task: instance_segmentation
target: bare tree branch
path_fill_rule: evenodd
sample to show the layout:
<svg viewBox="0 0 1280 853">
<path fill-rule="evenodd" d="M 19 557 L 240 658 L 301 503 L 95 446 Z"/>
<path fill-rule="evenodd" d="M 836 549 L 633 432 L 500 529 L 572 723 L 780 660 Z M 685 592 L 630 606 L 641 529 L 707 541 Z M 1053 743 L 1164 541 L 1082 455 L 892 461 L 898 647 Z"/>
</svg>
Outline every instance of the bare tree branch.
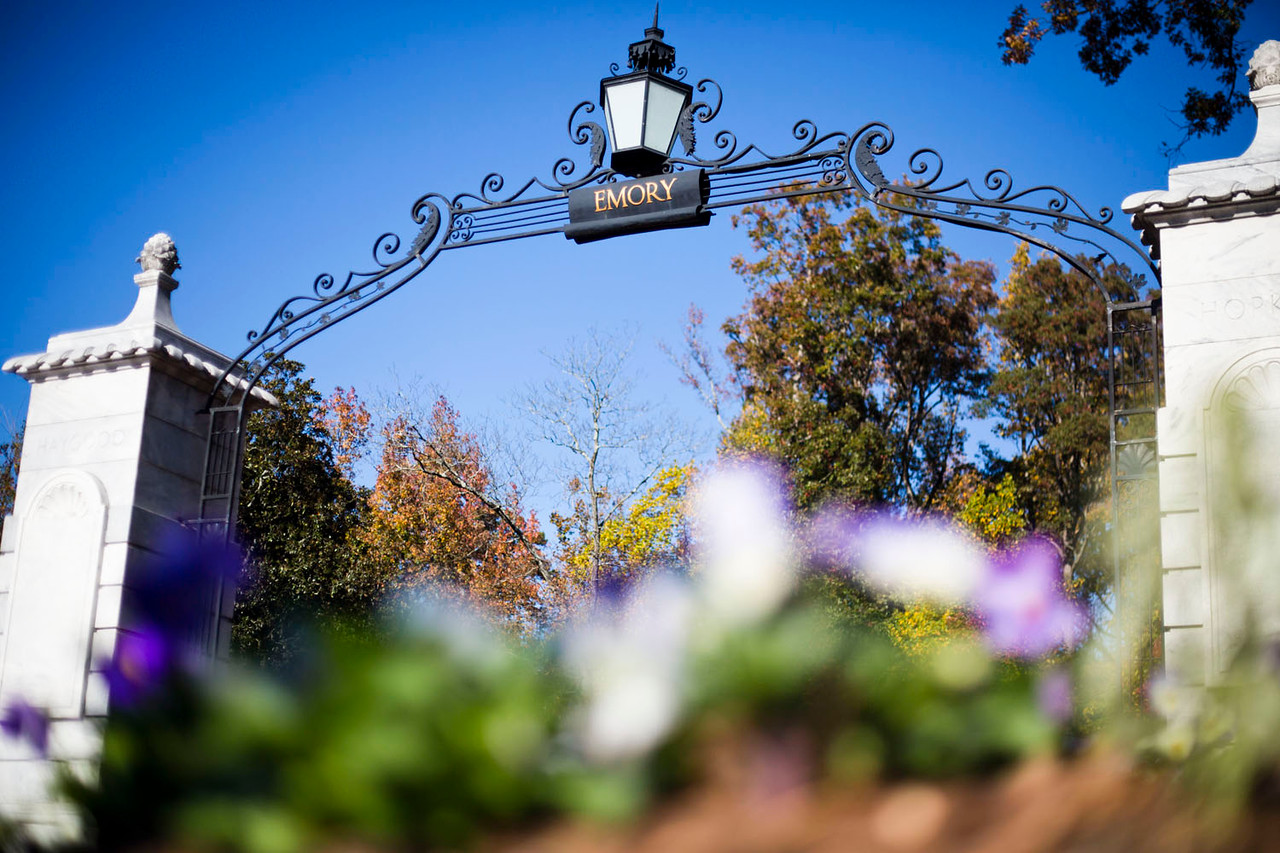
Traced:
<svg viewBox="0 0 1280 853">
<path fill-rule="evenodd" d="M 522 404 L 543 440 L 569 455 L 566 473 L 570 482 L 580 483 L 584 501 L 592 590 L 601 580 L 602 553 L 601 536 L 605 524 L 616 517 L 689 443 L 670 418 L 633 399 L 633 380 L 626 367 L 635 337 L 609 336 L 591 329 L 583 340 L 571 342 L 562 353 L 547 356 L 559 375 L 527 391 Z"/>
</svg>

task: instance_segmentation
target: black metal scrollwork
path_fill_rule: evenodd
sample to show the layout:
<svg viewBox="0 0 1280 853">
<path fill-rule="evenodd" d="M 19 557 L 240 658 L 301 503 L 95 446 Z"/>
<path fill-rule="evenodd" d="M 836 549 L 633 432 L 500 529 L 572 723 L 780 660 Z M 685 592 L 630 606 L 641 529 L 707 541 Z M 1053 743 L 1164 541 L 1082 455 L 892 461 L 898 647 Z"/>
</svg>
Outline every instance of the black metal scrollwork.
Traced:
<svg viewBox="0 0 1280 853">
<path fill-rule="evenodd" d="M 680 115 L 677 130 L 685 155 L 669 157 L 664 170 L 701 169 L 711 185 L 706 210 L 830 192 L 852 192 L 883 208 L 968 227 L 1011 235 L 1054 253 L 1095 283 L 1111 307 L 1133 305 L 1147 283 L 1144 275 L 1124 272 L 1115 251 L 1141 259 L 1153 281 L 1159 283 L 1159 269 L 1142 245 L 1110 228 L 1113 212 L 1108 206 L 1091 213 L 1069 192 L 1050 184 L 1018 189 L 1006 169 L 989 169 L 980 181 L 943 179 L 944 160 L 934 148 L 919 148 L 907 158 L 905 179 L 889 180 L 884 162 L 896 143 L 892 129 L 882 122 L 868 122 L 853 132 L 822 133 L 808 118 L 796 122 L 790 132 L 797 145 L 789 153 L 773 154 L 753 143 L 741 146 L 731 129 L 714 132 L 708 157 L 697 153 L 695 125 L 707 125 L 720 115 L 724 93 L 716 82 L 705 77 L 693 87 L 698 96 Z M 309 294 L 287 298 L 261 327 L 247 333 L 247 344 L 220 376 L 207 401 L 211 412 L 234 415 L 236 436 L 242 435 L 249 395 L 272 365 L 306 340 L 377 302 L 409 283 L 443 251 L 564 231 L 568 218 L 568 195 L 577 188 L 619 180 L 619 175 L 605 165 L 606 135 L 601 123 L 590 119 L 598 106 L 590 100 L 579 102 L 570 113 L 566 128 L 572 144 L 586 147 L 586 158 L 561 157 L 552 164 L 549 179 L 533 177 L 506 193 L 507 180 L 495 171 L 484 176 L 477 190 L 448 197 L 431 191 L 416 199 L 410 213 L 419 230 L 404 252 L 398 234 L 383 232 L 373 244 L 374 271 L 348 273 L 341 283 L 327 272 L 316 276 Z M 222 441 L 211 416 L 201 521 L 226 534 L 233 529 L 237 492 L 220 493 L 228 481 L 212 467 Z M 1149 460 L 1133 453 L 1117 461 L 1114 409 L 1112 413 L 1112 492 L 1119 471 L 1149 470 Z M 667 55 L 659 51 L 644 61 L 665 62 Z M 683 80 L 687 72 L 681 66 L 675 77 Z M 651 51 L 666 45 L 639 45 Z M 1114 398 L 1114 366 L 1110 374 Z"/>
<path fill-rule="evenodd" d="M 708 207 L 737 206 L 775 198 L 835 191 L 852 191 L 883 207 L 961 225 L 1010 234 L 1047 249 L 1100 282 L 1083 255 L 1095 266 L 1119 263 L 1111 247 L 1127 248 L 1142 259 L 1156 282 L 1160 270 L 1138 243 L 1108 227 L 1114 212 L 1106 206 L 1092 213 L 1065 189 L 1045 184 L 1016 190 L 1012 176 L 1004 169 L 991 169 L 976 183 L 967 178 L 945 181 L 943 157 L 933 148 L 917 148 L 907 159 L 904 180 L 889 180 L 883 162 L 896 143 L 892 128 L 881 122 L 868 122 L 853 132 L 821 133 L 814 122 L 803 118 L 791 127 L 797 146 L 787 153 L 772 153 L 752 143 L 741 146 L 733 130 L 721 129 L 712 134 L 708 157 L 695 152 L 695 124 L 708 124 L 720 116 L 724 91 L 713 79 L 703 77 L 693 87 L 698 96 L 683 112 L 678 129 L 685 155 L 669 157 L 667 171 L 695 168 L 707 171 L 712 189 Z M 603 124 L 592 119 L 598 104 L 585 99 L 572 108 L 565 128 L 573 145 L 586 147 L 585 159 L 563 156 L 552 164 L 549 178 L 530 178 L 508 193 L 505 176 L 493 171 L 483 177 L 478 190 L 450 196 L 427 192 L 415 202 L 410 213 L 419 230 L 402 255 L 400 237 L 391 231 L 381 234 L 373 244 L 374 271 L 349 273 L 341 283 L 326 272 L 315 278 L 309 295 L 292 297 L 280 305 L 263 326 L 248 333 L 249 346 L 236 358 L 236 365 L 249 367 L 249 385 L 289 349 L 402 286 L 418 274 L 440 251 L 562 231 L 567 219 L 567 193 L 584 185 L 614 181 L 620 177 L 605 164 L 607 140 Z M 1126 292 L 1106 292 L 1109 300 L 1129 298 L 1141 289 L 1144 279 L 1136 275 L 1125 283 Z M 228 395 L 230 367 L 211 396 Z"/>
</svg>

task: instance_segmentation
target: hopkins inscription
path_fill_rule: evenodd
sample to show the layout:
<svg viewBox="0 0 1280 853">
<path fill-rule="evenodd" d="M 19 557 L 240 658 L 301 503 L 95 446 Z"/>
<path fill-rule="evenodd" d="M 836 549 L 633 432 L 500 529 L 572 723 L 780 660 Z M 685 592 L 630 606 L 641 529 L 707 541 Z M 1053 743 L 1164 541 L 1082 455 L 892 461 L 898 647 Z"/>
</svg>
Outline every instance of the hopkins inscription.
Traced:
<svg viewBox="0 0 1280 853">
<path fill-rule="evenodd" d="M 704 225 L 708 223 L 711 215 L 705 208 L 709 193 L 709 179 L 701 169 L 578 189 L 569 194 L 569 223 L 564 230 L 566 237 L 582 243 L 619 235 L 656 230 Z"/>
</svg>

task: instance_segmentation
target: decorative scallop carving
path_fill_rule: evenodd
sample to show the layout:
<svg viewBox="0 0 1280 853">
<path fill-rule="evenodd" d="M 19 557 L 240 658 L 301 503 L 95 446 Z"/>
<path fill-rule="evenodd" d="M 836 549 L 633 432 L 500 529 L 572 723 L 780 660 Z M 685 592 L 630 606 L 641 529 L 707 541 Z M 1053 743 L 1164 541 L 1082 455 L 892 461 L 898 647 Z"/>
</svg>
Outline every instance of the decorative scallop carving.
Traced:
<svg viewBox="0 0 1280 853">
<path fill-rule="evenodd" d="M 1155 476 L 1156 454 L 1151 446 L 1143 445 L 1128 445 L 1121 447 L 1117 454 L 1117 473 L 1123 477 Z"/>
<path fill-rule="evenodd" d="M 73 482 L 62 482 L 51 487 L 41 496 L 34 509 L 34 514 L 70 519 L 83 517 L 89 509 L 88 500 L 78 484 Z"/>
<path fill-rule="evenodd" d="M 1223 403 L 1226 408 L 1235 411 L 1245 411 L 1280 408 L 1280 358 L 1253 365 L 1232 381 L 1223 398 Z"/>
</svg>

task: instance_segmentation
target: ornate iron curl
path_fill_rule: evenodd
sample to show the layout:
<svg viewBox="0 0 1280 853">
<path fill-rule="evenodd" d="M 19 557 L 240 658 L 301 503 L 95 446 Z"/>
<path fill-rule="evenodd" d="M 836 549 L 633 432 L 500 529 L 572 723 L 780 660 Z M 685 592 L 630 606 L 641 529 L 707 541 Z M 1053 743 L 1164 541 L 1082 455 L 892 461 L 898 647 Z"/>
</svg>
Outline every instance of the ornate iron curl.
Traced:
<svg viewBox="0 0 1280 853">
<path fill-rule="evenodd" d="M 1108 244 L 1126 247 L 1141 259 L 1157 285 L 1160 277 L 1158 266 L 1135 241 L 1109 227 L 1114 211 L 1106 206 L 1093 213 L 1068 191 L 1054 185 L 1037 185 L 1017 191 L 1011 173 L 999 168 L 988 170 L 977 187 L 969 178 L 943 181 L 944 160 L 934 148 L 919 148 L 908 157 L 907 168 L 913 179 L 896 182 L 887 179 L 879 159 L 894 147 L 893 131 L 886 125 L 873 121 L 854 134 L 845 158 L 854 186 L 877 205 L 901 212 L 1018 237 L 1053 253 L 1092 280 L 1109 302 L 1130 301 L 1141 291 L 1143 281 L 1126 280 L 1120 288 L 1109 285 L 1097 268 L 1112 265 L 1124 268 Z M 1077 251 L 1068 251 L 1062 240 L 1071 242 Z M 1084 234 L 1073 231 L 1073 226 L 1084 229 Z"/>
<path fill-rule="evenodd" d="M 1053 252 L 1098 280 L 1075 256 L 1083 251 L 1096 265 L 1119 261 L 1099 239 L 1117 242 L 1142 257 L 1158 282 L 1159 269 L 1134 241 L 1108 228 L 1114 212 L 1105 206 L 1094 214 L 1062 188 L 1043 184 L 1016 191 L 1013 177 L 1004 169 L 991 169 L 976 183 L 967 178 L 945 181 L 943 157 L 933 148 L 918 148 L 907 158 L 908 181 L 889 181 L 880 162 L 896 144 L 892 128 L 881 122 L 868 122 L 853 132 L 821 133 L 813 121 L 801 118 L 790 129 L 797 146 L 786 153 L 771 153 L 753 143 L 742 146 L 733 130 L 719 129 L 712 137 L 712 156 L 670 156 L 665 170 L 705 169 L 714 186 L 709 207 L 740 205 L 769 198 L 844 190 L 857 192 L 881 207 L 971 227 L 1013 235 Z M 410 214 L 420 229 L 401 258 L 402 240 L 393 231 L 380 235 L 373 245 L 374 271 L 349 273 L 340 285 L 328 272 L 315 277 L 310 295 L 293 297 L 282 303 L 261 328 L 248 332 L 248 346 L 237 362 L 257 362 L 270 341 L 287 342 L 289 348 L 404 284 L 442 250 L 561 231 L 567 216 L 567 193 L 589 184 L 616 181 L 619 176 L 605 164 L 606 134 L 600 123 L 589 119 L 598 106 L 586 99 L 573 106 L 565 127 L 572 144 L 587 147 L 587 160 L 565 156 L 553 162 L 549 179 L 531 177 L 512 192 L 504 192 L 508 181 L 497 171 L 484 175 L 477 192 L 463 192 L 451 197 L 429 192 L 415 201 Z M 720 116 L 724 91 L 712 78 L 703 78 L 693 87 L 702 98 L 688 105 L 689 119 L 705 125 Z M 279 355 L 287 348 L 278 345 L 269 352 Z M 1069 253 L 1061 241 L 1068 241 L 1077 251 Z"/>
</svg>

